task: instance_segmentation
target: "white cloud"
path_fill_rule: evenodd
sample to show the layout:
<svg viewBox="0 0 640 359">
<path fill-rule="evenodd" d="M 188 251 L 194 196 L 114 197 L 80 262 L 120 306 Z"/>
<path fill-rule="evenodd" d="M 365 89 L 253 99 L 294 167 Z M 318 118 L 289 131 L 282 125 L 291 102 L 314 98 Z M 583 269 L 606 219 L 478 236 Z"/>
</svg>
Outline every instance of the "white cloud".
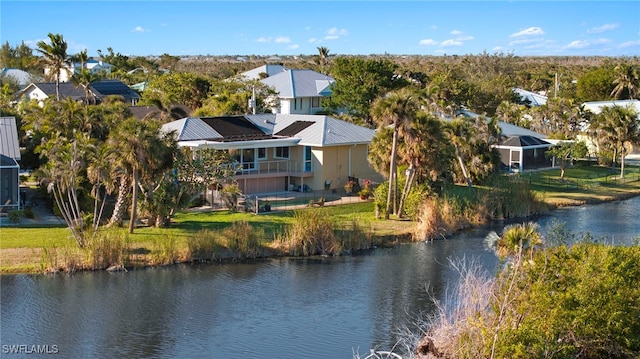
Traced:
<svg viewBox="0 0 640 359">
<path fill-rule="evenodd" d="M 261 37 L 256 40 L 256 41 L 260 43 L 269 43 L 273 40 L 272 39 L 271 37 Z"/>
<path fill-rule="evenodd" d="M 319 39 L 315 38 L 309 38 L 308 41 L 310 43 L 317 43 L 322 42 Z"/>
<path fill-rule="evenodd" d="M 299 47 L 299 45 L 298 44 L 294 44 L 289 46 L 286 48 L 291 50 L 294 49 L 298 49 Z"/>
<path fill-rule="evenodd" d="M 449 39 L 444 41 L 440 44 L 440 47 L 445 47 L 460 46 L 464 44 L 460 41 L 458 41 L 453 39 Z"/>
<path fill-rule="evenodd" d="M 419 45 L 424 46 L 428 46 L 437 45 L 438 43 L 438 42 L 432 39 L 424 39 L 419 41 Z"/>
<path fill-rule="evenodd" d="M 282 36 L 278 36 L 280 37 L 275 38 L 275 43 L 290 43 L 291 41 L 292 40 L 288 37 Z"/>
<path fill-rule="evenodd" d="M 433 30 L 437 30 L 437 26 L 436 25 L 432 25 L 429 27 Z"/>
<path fill-rule="evenodd" d="M 339 36 L 335 35 L 328 35 L 323 38 L 326 40 L 335 40 L 339 38 Z"/>
<path fill-rule="evenodd" d="M 468 36 L 460 36 L 455 39 L 457 41 L 469 41 L 474 39 L 474 37 L 472 36 L 466 35 Z"/>
<path fill-rule="evenodd" d="M 587 29 L 587 33 L 601 33 L 613 30 L 619 27 L 619 24 L 615 23 L 611 23 L 613 24 L 605 24 L 601 26 L 592 28 L 588 30 Z"/>
<path fill-rule="evenodd" d="M 335 27 L 329 29 L 325 32 L 330 36 L 343 36 L 348 35 L 348 31 L 345 29 L 339 29 Z"/>
<path fill-rule="evenodd" d="M 566 44 L 566 48 L 575 49 L 581 49 L 597 45 L 606 44 L 611 42 L 611 40 L 602 38 L 594 40 L 577 40 L 573 41 L 567 45 Z"/>
<path fill-rule="evenodd" d="M 545 34 L 543 30 L 539 27 L 530 27 L 526 29 L 515 33 L 510 35 L 509 38 L 525 36 L 544 35 Z"/>
<path fill-rule="evenodd" d="M 503 50 L 503 47 L 501 46 L 497 46 L 493 48 L 492 51 L 499 51 Z"/>
<path fill-rule="evenodd" d="M 622 48 L 633 47 L 637 46 L 640 47 L 640 40 L 637 40 L 633 41 L 628 41 L 621 44 L 618 46 Z"/>
<path fill-rule="evenodd" d="M 449 33 L 452 35 L 460 35 L 464 33 L 458 30 L 454 30 Z"/>
<path fill-rule="evenodd" d="M 524 38 L 522 39 L 521 39 L 510 41 L 508 45 L 510 46 L 523 45 L 521 44 L 537 43 L 545 41 L 541 38 Z"/>
<path fill-rule="evenodd" d="M 146 32 L 150 31 L 148 29 L 144 29 L 144 28 L 140 26 L 136 26 L 133 30 L 132 28 L 132 32 Z"/>
</svg>

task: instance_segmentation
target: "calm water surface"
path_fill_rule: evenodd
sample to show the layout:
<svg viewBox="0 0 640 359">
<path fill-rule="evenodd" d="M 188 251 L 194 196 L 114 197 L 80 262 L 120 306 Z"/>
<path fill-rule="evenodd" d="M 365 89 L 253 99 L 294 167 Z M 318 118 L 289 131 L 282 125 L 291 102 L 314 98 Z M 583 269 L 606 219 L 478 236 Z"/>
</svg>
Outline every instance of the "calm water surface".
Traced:
<svg viewBox="0 0 640 359">
<path fill-rule="evenodd" d="M 448 285 L 455 281 L 456 273 L 449 268 L 448 259 L 465 257 L 473 259 L 492 272 L 498 263 L 495 255 L 484 247 L 484 239 L 490 231 L 501 232 L 503 226 L 497 224 L 493 227 L 474 229 L 447 240 L 405 245 L 390 249 L 378 249 L 368 254 L 350 257 L 293 260 L 275 259 L 253 264 L 178 266 L 134 271 L 127 273 L 88 273 L 50 276 L 10 275 L 1 277 L 1 357 L 21 357 L 5 353 L 6 345 L 55 345 L 62 358 L 196 358 L 352 358 L 355 351 L 366 355 L 370 348 L 391 349 L 399 339 L 398 330 L 407 327 L 415 331 L 415 319 L 433 310 L 429 292 L 442 299 Z M 563 210 L 537 220 L 543 228 L 555 218 L 566 223 L 568 229 L 592 233 L 596 237 L 610 235 L 616 243 L 630 243 L 640 231 L 640 224 L 633 216 L 640 208 L 640 197 L 632 200 Z M 32 359 L 38 355 L 24 355 Z"/>
</svg>

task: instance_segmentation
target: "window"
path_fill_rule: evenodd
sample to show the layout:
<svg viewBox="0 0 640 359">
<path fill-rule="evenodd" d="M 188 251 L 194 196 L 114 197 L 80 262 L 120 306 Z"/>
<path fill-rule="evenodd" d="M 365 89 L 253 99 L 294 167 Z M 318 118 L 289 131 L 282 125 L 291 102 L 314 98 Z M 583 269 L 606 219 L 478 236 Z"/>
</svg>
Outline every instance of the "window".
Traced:
<svg viewBox="0 0 640 359">
<path fill-rule="evenodd" d="M 319 97 L 314 97 L 310 100 L 312 101 L 311 107 L 313 108 L 317 108 L 321 107 L 321 98 Z"/>
<path fill-rule="evenodd" d="M 289 159 L 290 158 L 289 151 L 289 147 L 276 147 L 274 152 L 274 157 L 277 158 Z"/>
<path fill-rule="evenodd" d="M 304 163 L 304 172 L 312 172 L 312 150 L 310 146 L 305 146 L 304 151 L 304 157 L 303 159 Z"/>
<path fill-rule="evenodd" d="M 257 151 L 257 159 L 259 160 L 263 160 L 267 158 L 266 149 L 267 148 L 258 148 Z"/>
<path fill-rule="evenodd" d="M 240 164 L 243 170 L 251 170 L 255 169 L 255 163 L 254 159 L 255 149 L 245 149 L 241 150 L 236 150 L 231 152 L 231 156 L 234 162 Z"/>
</svg>

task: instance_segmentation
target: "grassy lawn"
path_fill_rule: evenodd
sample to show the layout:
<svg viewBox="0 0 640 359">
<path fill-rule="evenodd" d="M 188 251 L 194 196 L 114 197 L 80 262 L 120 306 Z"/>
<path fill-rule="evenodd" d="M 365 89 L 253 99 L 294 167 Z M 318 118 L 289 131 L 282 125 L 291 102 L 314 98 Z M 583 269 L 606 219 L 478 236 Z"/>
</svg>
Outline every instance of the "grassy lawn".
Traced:
<svg viewBox="0 0 640 359">
<path fill-rule="evenodd" d="M 265 231 L 263 242 L 268 245 L 275 236 L 284 233 L 286 227 L 294 221 L 294 211 L 275 211 L 264 213 L 258 215 L 225 211 L 185 211 L 177 214 L 174 218 L 170 228 L 161 228 L 141 227 L 136 229 L 133 234 L 129 234 L 126 228 L 103 229 L 125 238 L 133 251 L 152 254 L 163 250 L 163 243 L 169 238 L 175 241 L 178 252 L 187 249 L 189 239 L 196 233 L 202 230 L 220 231 L 230 227 L 235 222 L 246 221 L 256 229 Z M 60 253 L 74 249 L 78 246 L 66 227 L 57 226 L 45 227 L 12 227 L 0 228 L 0 273 L 14 273 L 37 272 L 41 267 L 43 249 L 57 249 Z M 405 221 L 387 221 L 375 219 L 373 202 L 363 202 L 359 203 L 325 207 L 319 210 L 328 211 L 331 217 L 335 219 L 337 226 L 349 228 L 355 222 L 364 229 L 381 236 L 392 236 L 406 233 L 410 228 Z"/>
<path fill-rule="evenodd" d="M 170 228 L 155 228 L 145 227 L 137 228 L 133 234 L 128 234 L 125 228 L 107 229 L 126 240 L 132 250 L 147 253 L 154 253 L 163 250 L 163 244 L 169 238 L 174 240 L 178 251 L 187 248 L 190 238 L 201 230 L 220 231 L 230 227 L 235 222 L 246 221 L 256 229 L 264 231 L 263 243 L 268 244 L 278 235 L 283 234 L 285 230 L 294 220 L 294 211 L 272 211 L 257 215 L 224 211 L 203 211 L 191 210 L 178 213 L 174 218 Z M 522 179 L 529 180 L 531 188 L 541 200 L 554 206 L 575 205 L 628 197 L 640 194 L 640 168 L 628 166 L 625 181 L 619 179 L 619 171 L 597 166 L 584 166 L 566 170 L 564 181 L 560 181 L 560 170 L 554 169 L 521 174 Z M 40 268 L 44 249 L 58 249 L 62 251 L 74 249 L 77 245 L 66 227 L 56 226 L 27 227 L 21 226 L 15 227 L 0 227 L 0 273 L 25 272 L 37 272 Z M 356 222 L 361 228 L 378 236 L 396 236 L 408 234 L 414 226 L 410 221 L 392 220 L 387 221 L 375 218 L 373 201 L 359 203 L 330 206 L 320 209 L 328 212 L 336 222 L 338 228 L 348 228 Z M 450 186 L 445 190 L 449 196 L 468 196 L 470 192 L 465 186 Z M 477 187 L 475 191 L 484 191 L 488 188 Z"/>
<path fill-rule="evenodd" d="M 620 170 L 613 170 L 607 167 L 595 166 L 577 166 L 566 170 L 564 180 L 560 179 L 561 170 L 557 169 L 533 172 L 521 175 L 529 180 L 532 190 L 544 201 L 555 206 L 578 205 L 629 197 L 640 193 L 640 169 L 634 166 L 625 168 L 625 179 L 619 178 Z"/>
</svg>

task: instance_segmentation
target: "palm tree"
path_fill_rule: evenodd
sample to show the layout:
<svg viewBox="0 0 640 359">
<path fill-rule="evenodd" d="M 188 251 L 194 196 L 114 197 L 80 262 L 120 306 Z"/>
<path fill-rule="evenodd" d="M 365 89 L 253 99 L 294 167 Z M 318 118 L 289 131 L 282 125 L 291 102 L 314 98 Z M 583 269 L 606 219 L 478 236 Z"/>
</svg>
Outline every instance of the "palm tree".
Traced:
<svg viewBox="0 0 640 359">
<path fill-rule="evenodd" d="M 598 138 L 608 140 L 614 142 L 614 152 L 620 151 L 620 159 L 621 167 L 620 178 L 623 179 L 625 175 L 625 162 L 626 148 L 631 145 L 640 143 L 640 123 L 638 119 L 638 114 L 632 107 L 611 106 L 613 107 L 605 107 L 599 115 L 597 115 L 591 125 L 591 130 L 595 133 Z"/>
<path fill-rule="evenodd" d="M 497 251 L 499 256 L 504 259 L 509 256 L 516 262 L 519 262 L 522 258 L 525 251 L 528 251 L 530 256 L 532 256 L 535 249 L 543 243 L 543 239 L 539 231 L 539 226 L 534 222 L 527 222 L 527 223 L 508 225 L 510 226 L 505 227 L 503 234 L 499 239 L 497 245 Z"/>
<path fill-rule="evenodd" d="M 379 127 L 393 126 L 393 135 L 392 150 L 390 156 L 389 179 L 389 186 L 387 202 L 386 206 L 385 219 L 389 219 L 392 203 L 393 207 L 394 213 L 398 213 L 396 194 L 397 188 L 397 152 L 399 136 L 411 132 L 411 123 L 420 107 L 418 96 L 412 91 L 407 88 L 403 88 L 389 93 L 385 96 L 376 100 L 373 105 L 372 110 L 373 117 Z"/>
<path fill-rule="evenodd" d="M 69 62 L 69 58 L 67 54 L 67 42 L 64 40 L 62 35 L 49 33 L 48 36 L 50 40 L 50 44 L 44 41 L 39 41 L 37 44 L 37 51 L 43 55 L 42 61 L 44 62 L 45 66 L 49 68 L 49 75 L 54 78 L 56 85 L 56 99 L 59 100 L 59 92 L 60 74 L 63 70 L 68 71 L 66 66 Z"/>
<path fill-rule="evenodd" d="M 166 137 L 160 136 L 160 126 L 157 122 L 149 121 L 140 121 L 131 117 L 118 124 L 110 134 L 108 140 L 109 145 L 117 151 L 118 155 L 113 166 L 120 177 L 121 184 L 116 206 L 122 208 L 122 202 L 126 197 L 126 191 L 122 186 L 127 180 L 131 180 L 132 197 L 131 202 L 131 213 L 129 225 L 129 233 L 133 233 L 136 219 L 140 184 L 141 177 L 145 179 L 160 172 L 170 164 L 166 143 Z"/>
<path fill-rule="evenodd" d="M 473 189 L 473 184 L 470 178 L 469 172 L 464 160 L 463 155 L 462 147 L 467 146 L 472 141 L 473 133 L 473 129 L 468 120 L 462 117 L 457 117 L 450 122 L 445 131 L 454 147 L 456 157 L 464 178 L 470 190 Z"/>
<path fill-rule="evenodd" d="M 324 68 L 328 61 L 329 53 L 329 49 L 323 46 L 317 48 L 319 56 L 318 60 L 321 68 L 321 71 L 324 72 Z"/>
<path fill-rule="evenodd" d="M 78 54 L 74 56 L 70 59 L 74 62 L 80 62 L 80 68 L 78 72 L 73 74 L 71 79 L 74 84 L 78 87 L 82 87 L 85 92 L 85 102 L 89 103 L 90 96 L 95 102 L 95 98 L 92 93 L 90 89 L 91 84 L 99 79 L 97 75 L 89 70 L 86 66 L 88 59 L 87 50 L 85 49 Z"/>
<path fill-rule="evenodd" d="M 614 70 L 616 73 L 616 77 L 613 83 L 616 85 L 610 95 L 616 99 L 619 99 L 626 89 L 628 95 L 628 99 L 633 99 L 637 98 L 640 91 L 640 77 L 638 68 L 636 65 L 628 63 L 621 63 L 616 66 Z"/>
</svg>

